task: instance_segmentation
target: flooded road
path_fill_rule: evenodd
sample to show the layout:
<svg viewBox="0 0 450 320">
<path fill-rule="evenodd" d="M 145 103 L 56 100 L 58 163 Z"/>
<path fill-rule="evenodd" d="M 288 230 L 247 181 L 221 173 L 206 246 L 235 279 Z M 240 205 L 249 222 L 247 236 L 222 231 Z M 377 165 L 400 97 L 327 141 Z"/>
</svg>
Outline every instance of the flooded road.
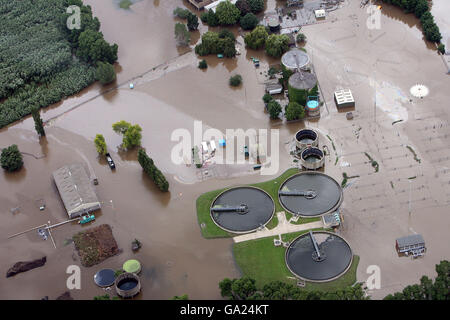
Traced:
<svg viewBox="0 0 450 320">
<path fill-rule="evenodd" d="M 382 30 L 370 30 L 365 27 L 367 12 L 354 2 L 332 13 L 328 22 L 302 28 L 308 39 L 306 47 L 318 77 L 325 102 L 320 121 L 285 124 L 270 121 L 261 99 L 264 93 L 265 69 L 280 61 L 267 57 L 263 51 L 245 50 L 244 41 L 237 28 L 233 28 L 242 54 L 234 59 L 207 58 L 208 70 L 197 69 L 199 59 L 188 49 L 175 47 L 172 10 L 186 1 L 138 1 L 128 11 L 118 8 L 117 2 L 87 0 L 101 21 L 106 40 L 119 44 L 118 82 L 106 88 L 96 84 L 64 102 L 46 109 L 42 116 L 47 122 L 47 138 L 38 140 L 32 119 L 28 118 L 0 131 L 0 148 L 16 142 L 24 155 L 25 167 L 17 174 L 0 173 L 0 257 L 0 269 L 3 273 L 16 262 L 48 256 L 44 267 L 8 279 L 0 278 L 0 299 L 39 299 L 45 296 L 53 299 L 66 290 L 67 266 L 80 263 L 72 245 L 66 242 L 75 233 L 86 228 L 73 223 L 53 230 L 57 249 L 34 232 L 8 240 L 9 235 L 50 221 L 54 223 L 66 220 L 66 214 L 51 177 L 51 172 L 71 162 L 81 162 L 90 173 L 98 176 L 99 184 L 95 188 L 103 207 L 94 224 L 109 223 L 122 253 L 91 268 L 82 268 L 82 289 L 70 291 L 75 299 L 90 299 L 105 292 L 94 284 L 93 275 L 103 267 L 119 269 L 124 261 L 134 257 L 143 264 L 141 299 L 166 299 L 187 293 L 191 299 L 220 299 L 218 282 L 226 277 L 240 277 L 232 258 L 232 239 L 205 240 L 201 237 L 194 202 L 201 193 L 223 187 L 267 180 L 273 177 L 230 170 L 199 183 L 198 172 L 192 167 L 174 164 L 170 159 L 175 142 L 171 140 L 172 131 L 181 128 L 193 133 L 194 121 L 202 121 L 204 129 L 280 129 L 280 166 L 277 175 L 294 164 L 284 147 L 301 127 L 313 127 L 321 133 L 320 142 L 333 150 L 326 134 L 334 140 L 337 150 L 326 159 L 325 172 L 340 181 L 343 172 L 360 175 L 353 185 L 345 189 L 343 235 L 361 259 L 357 280 L 364 282 L 366 266 L 378 264 L 383 271 L 382 290 L 372 293 L 378 298 L 418 280 L 422 274 L 433 275 L 435 264 L 449 255 L 444 243 L 449 243 L 448 200 L 450 196 L 450 179 L 449 112 L 447 107 L 449 79 L 432 45 L 423 41 L 416 21 L 395 8 L 382 10 Z M 119 152 L 121 137 L 112 131 L 111 124 L 120 120 L 139 124 L 143 129 L 142 145 L 169 180 L 171 192 L 162 195 L 144 174 L 136 159 L 136 151 Z M 394 239 L 414 231 L 422 234 L 430 247 L 425 258 L 413 262 L 395 257 Z M 345 112 L 338 112 L 333 101 L 333 91 L 339 88 L 351 88 L 357 102 L 354 121 L 345 120 Z M 98 159 L 93 140 L 97 133 L 103 134 L 117 166 L 117 172 L 111 172 L 105 161 Z M 423 99 L 411 98 L 408 88 L 420 82 L 430 88 L 430 95 Z M 228 84 L 229 76 L 237 73 L 243 76 L 243 86 L 233 89 Z M 380 172 L 375 174 L 363 152 L 371 154 L 380 163 Z M 144 245 L 136 255 L 131 252 L 131 241 L 138 238 Z M 412 183 L 412 213 L 408 213 L 408 183 Z M 421 164 L 414 160 L 406 145 L 412 146 L 420 156 Z M 45 199 L 46 208 L 42 213 L 36 204 L 39 199 Z M 261 59 L 260 69 L 254 69 L 251 56 Z M 268 1 L 266 9 L 274 9 L 282 1 Z M 11 213 L 9 209 L 21 206 L 18 213 Z M 130 78 L 135 84 L 134 90 L 128 88 Z M 192 46 L 200 38 L 198 33 L 193 38 Z M 207 31 L 207 26 L 200 26 L 200 32 Z"/>
</svg>

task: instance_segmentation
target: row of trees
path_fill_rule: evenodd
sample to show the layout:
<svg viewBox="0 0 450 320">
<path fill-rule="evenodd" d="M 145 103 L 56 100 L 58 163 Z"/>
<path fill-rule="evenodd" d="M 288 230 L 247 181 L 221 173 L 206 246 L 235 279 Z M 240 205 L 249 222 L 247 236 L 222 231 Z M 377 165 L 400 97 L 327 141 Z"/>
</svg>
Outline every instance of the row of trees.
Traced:
<svg viewBox="0 0 450 320">
<path fill-rule="evenodd" d="M 279 281 L 273 281 L 263 286 L 262 290 L 258 290 L 254 279 L 248 277 L 244 277 L 239 279 L 232 279 L 227 278 L 220 282 L 219 285 L 222 297 L 228 298 L 231 300 L 313 300 L 368 300 L 360 284 L 331 292 L 303 290 L 291 284 L 289 284 Z"/>
<path fill-rule="evenodd" d="M 439 28 L 435 23 L 432 15 L 429 10 L 429 5 L 427 0 L 381 0 L 386 3 L 392 4 L 401 8 L 407 13 L 414 13 L 416 17 L 420 19 L 425 37 L 428 40 L 434 42 L 440 42 L 442 37 Z"/>
<path fill-rule="evenodd" d="M 196 45 L 195 50 L 196 54 L 203 56 L 211 54 L 222 54 L 226 57 L 234 57 L 236 54 L 235 42 L 235 38 L 232 32 L 226 29 L 224 29 L 219 32 L 208 31 L 202 35 L 200 44 Z"/>
<path fill-rule="evenodd" d="M 144 149 L 140 149 L 138 152 L 138 161 L 146 174 L 153 180 L 155 184 L 161 191 L 166 192 L 169 190 L 169 184 L 162 172 L 155 166 L 154 162 L 146 153 Z"/>
<path fill-rule="evenodd" d="M 390 294 L 383 299 L 388 300 L 450 300 L 450 261 L 444 260 L 436 265 L 435 269 L 437 273 L 437 276 L 434 281 L 426 276 L 422 276 L 419 284 L 410 285 L 404 288 L 402 292 L 397 292 L 393 294 Z"/>
<path fill-rule="evenodd" d="M 251 30 L 259 23 L 255 13 L 261 12 L 264 8 L 264 0 L 238 0 L 235 5 L 228 1 L 224 1 L 217 6 L 215 12 L 211 9 L 201 14 L 200 19 L 201 17 L 202 22 L 208 24 L 211 28 L 220 25 L 226 26 L 227 25 L 233 25 L 239 22 L 244 30 Z"/>
<path fill-rule="evenodd" d="M 289 49 L 289 38 L 286 34 L 279 35 L 275 34 L 269 35 L 265 27 L 263 26 L 258 26 L 249 33 L 245 35 L 244 39 L 245 43 L 249 48 L 257 50 L 265 47 L 266 53 L 270 56 L 275 57 L 279 57 Z"/>
</svg>

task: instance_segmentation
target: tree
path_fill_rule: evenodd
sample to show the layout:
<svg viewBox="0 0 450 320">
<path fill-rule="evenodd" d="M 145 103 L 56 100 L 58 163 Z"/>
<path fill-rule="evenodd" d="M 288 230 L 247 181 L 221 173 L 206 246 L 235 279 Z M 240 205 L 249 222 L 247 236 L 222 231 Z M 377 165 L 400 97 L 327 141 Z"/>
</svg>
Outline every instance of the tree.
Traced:
<svg viewBox="0 0 450 320">
<path fill-rule="evenodd" d="M 210 27 L 214 27 L 219 25 L 219 19 L 216 13 L 211 9 L 208 12 L 207 23 Z"/>
<path fill-rule="evenodd" d="M 252 13 L 247 13 L 245 16 L 240 19 L 240 23 L 241 27 L 245 30 L 252 30 L 257 26 L 259 22 L 257 17 Z"/>
<path fill-rule="evenodd" d="M 232 297 L 232 289 L 231 289 L 233 281 L 230 279 L 228 278 L 226 278 L 220 282 L 219 283 L 219 289 L 220 287 L 222 297 Z"/>
<path fill-rule="evenodd" d="M 246 0 L 238 0 L 235 4 L 236 7 L 240 10 L 241 16 L 245 16 L 246 14 L 251 12 L 250 8 Z"/>
<path fill-rule="evenodd" d="M 113 130 L 117 133 L 123 135 L 122 147 L 125 149 L 129 149 L 133 147 L 141 145 L 142 132 L 142 128 L 138 125 L 133 125 L 123 120 L 120 121 L 112 125 Z"/>
<path fill-rule="evenodd" d="M 265 104 L 267 104 L 271 101 L 273 100 L 272 94 L 271 96 L 269 93 L 265 93 L 267 94 L 264 94 L 263 98 L 262 98 Z"/>
<path fill-rule="evenodd" d="M 288 121 L 294 120 L 303 119 L 305 115 L 305 112 L 304 107 L 296 102 L 291 102 L 286 106 L 285 111 L 285 116 Z"/>
<path fill-rule="evenodd" d="M 231 76 L 229 80 L 230 87 L 231 86 L 236 87 L 240 85 L 242 82 L 242 76 L 238 74 L 237 75 Z"/>
<path fill-rule="evenodd" d="M 416 16 L 416 17 L 421 18 L 422 15 L 429 10 L 428 5 L 428 1 L 426 0 L 418 0 L 417 4 L 415 8 L 414 12 Z"/>
<path fill-rule="evenodd" d="M 182 19 L 184 19 L 188 18 L 188 17 L 191 12 L 187 9 L 185 9 L 178 7 L 173 11 L 174 16 L 178 17 Z"/>
<path fill-rule="evenodd" d="M 38 107 L 34 107 L 31 109 L 31 113 L 35 124 L 35 129 L 39 136 L 45 136 L 45 132 L 42 118 L 40 116 L 39 109 Z"/>
<path fill-rule="evenodd" d="M 383 299 L 388 300 L 450 300 L 450 261 L 444 260 L 437 264 L 435 268 L 437 275 L 434 282 L 426 276 L 422 276 L 420 280 L 420 284 L 409 285 L 404 288 L 402 292 L 397 292 L 393 294 L 390 294 Z"/>
<path fill-rule="evenodd" d="M 185 46 L 189 45 L 190 39 L 190 34 L 185 25 L 182 23 L 177 22 L 175 25 L 175 37 L 176 39 L 178 44 L 181 45 Z"/>
<path fill-rule="evenodd" d="M 187 17 L 187 26 L 190 31 L 193 31 L 198 29 L 199 22 L 198 21 L 198 17 L 194 14 L 190 12 L 189 13 Z"/>
<path fill-rule="evenodd" d="M 251 11 L 254 13 L 256 13 L 261 12 L 264 8 L 264 0 L 246 0 L 249 6 Z"/>
<path fill-rule="evenodd" d="M 249 297 L 253 296 L 256 292 L 256 284 L 255 286 L 256 281 L 254 279 L 247 277 L 242 277 L 241 279 L 237 279 L 233 280 L 231 287 L 232 293 L 235 298 L 243 300 L 247 300 Z"/>
<path fill-rule="evenodd" d="M 1 167 L 7 171 L 10 172 L 16 171 L 22 168 L 23 164 L 22 154 L 20 152 L 17 146 L 18 145 L 13 144 L 13 145 L 3 149 L 2 150 L 0 158 Z"/>
<path fill-rule="evenodd" d="M 128 149 L 141 145 L 142 133 L 141 135 L 142 129 L 140 126 L 136 124 L 129 127 L 127 131 L 125 133 L 123 137 L 123 141 L 122 146 L 123 148 Z"/>
<path fill-rule="evenodd" d="M 221 44 L 223 55 L 228 58 L 231 58 L 235 56 L 236 54 L 236 50 L 234 41 L 229 38 L 224 38 L 226 39 L 221 39 Z"/>
<path fill-rule="evenodd" d="M 279 117 L 279 115 L 282 110 L 281 106 L 280 105 L 277 101 L 273 100 L 269 102 L 267 108 L 271 119 L 278 119 Z"/>
<path fill-rule="evenodd" d="M 104 136 L 100 134 L 97 134 L 94 140 L 95 145 L 97 152 L 101 155 L 106 155 L 107 151 L 107 147 Z"/>
<path fill-rule="evenodd" d="M 233 42 L 235 41 L 235 37 L 233 33 L 230 30 L 226 29 L 222 29 L 221 31 L 220 29 L 219 35 L 218 33 L 219 38 L 223 39 L 228 38 L 232 40 Z"/>
<path fill-rule="evenodd" d="M 122 120 L 118 122 L 117 122 L 112 125 L 113 131 L 117 133 L 122 135 L 126 133 L 126 132 L 129 128 L 131 125 L 131 123 L 129 123 L 123 120 Z"/>
<path fill-rule="evenodd" d="M 198 68 L 202 69 L 206 69 L 208 67 L 207 64 L 206 59 L 205 61 L 204 59 L 200 61 L 198 67 Z"/>
<path fill-rule="evenodd" d="M 89 29 L 87 29 L 80 34 L 78 41 L 79 45 L 77 55 L 87 62 L 96 63 L 99 61 L 106 61 L 112 64 L 117 60 L 117 56 L 118 46 L 115 44 L 111 46 L 105 41 L 101 32 L 94 31 Z"/>
<path fill-rule="evenodd" d="M 200 16 L 200 20 L 204 23 L 207 23 L 208 17 L 209 16 L 208 12 L 202 12 Z"/>
<path fill-rule="evenodd" d="M 100 81 L 103 85 L 113 82 L 116 78 L 116 75 L 115 70 L 113 66 L 107 62 L 103 62 L 99 61 L 97 64 L 96 75 L 96 79 Z"/>
<path fill-rule="evenodd" d="M 280 35 L 273 34 L 269 36 L 268 37 L 265 44 L 266 48 L 266 53 L 270 56 L 275 57 L 279 57 L 285 52 L 289 49 L 289 38 L 288 36 L 284 34 Z"/>
<path fill-rule="evenodd" d="M 146 174 L 153 180 L 155 184 L 161 191 L 166 192 L 169 190 L 169 184 L 168 182 L 160 170 L 155 166 L 153 161 L 146 153 L 144 149 L 140 149 L 138 152 L 138 161 Z"/>
<path fill-rule="evenodd" d="M 306 40 L 306 35 L 302 33 L 299 33 L 296 37 L 296 42 L 298 43 L 305 42 Z"/>
<path fill-rule="evenodd" d="M 236 24 L 239 19 L 240 15 L 240 12 L 235 5 L 230 2 L 230 1 L 227 0 L 220 3 L 219 4 L 216 8 L 216 14 L 221 25 L 231 25 Z"/>
<path fill-rule="evenodd" d="M 268 37 L 268 34 L 264 26 L 258 26 L 249 33 L 244 37 L 245 44 L 250 48 L 253 49 L 258 49 L 263 48 L 265 44 Z"/>
</svg>

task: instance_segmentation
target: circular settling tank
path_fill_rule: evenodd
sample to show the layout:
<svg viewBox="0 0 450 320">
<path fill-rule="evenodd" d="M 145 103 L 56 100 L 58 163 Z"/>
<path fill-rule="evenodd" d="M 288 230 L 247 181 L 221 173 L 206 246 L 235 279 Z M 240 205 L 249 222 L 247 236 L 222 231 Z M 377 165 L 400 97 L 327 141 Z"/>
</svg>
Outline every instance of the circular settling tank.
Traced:
<svg viewBox="0 0 450 320">
<path fill-rule="evenodd" d="M 103 269 L 99 271 L 94 275 L 94 282 L 100 287 L 108 287 L 113 285 L 115 281 L 115 271 L 111 269 Z"/>
<path fill-rule="evenodd" d="M 298 131 L 295 136 L 297 148 L 301 150 L 310 146 L 316 147 L 318 144 L 318 135 L 314 130 L 308 129 L 303 129 L 299 131 Z"/>
<path fill-rule="evenodd" d="M 236 233 L 244 233 L 253 231 L 267 224 L 271 219 L 274 213 L 275 208 L 273 199 L 264 191 L 258 188 L 252 187 L 236 187 L 225 191 L 218 195 L 211 205 L 210 211 L 211 217 L 216 224 L 221 228 L 229 232 Z"/>
<path fill-rule="evenodd" d="M 123 265 L 123 270 L 128 273 L 133 273 L 138 274 L 141 270 L 141 265 L 139 261 L 134 259 L 130 259 L 132 260 L 127 260 Z"/>
<path fill-rule="evenodd" d="M 123 298 L 131 298 L 135 296 L 139 293 L 141 289 L 140 280 L 138 276 L 136 274 L 132 273 L 124 273 L 117 277 L 117 278 L 115 282 L 116 291 L 119 296 Z"/>
<path fill-rule="evenodd" d="M 335 211 L 340 205 L 343 199 L 343 194 L 341 186 L 331 177 L 325 174 L 318 172 L 307 171 L 295 175 L 287 179 L 280 187 L 278 196 L 281 204 L 284 209 L 293 214 L 303 217 L 311 217 L 320 216 Z"/>
<path fill-rule="evenodd" d="M 290 245 L 286 251 L 285 260 L 289 270 L 298 277 L 307 281 L 318 282 L 325 282 L 333 280 L 341 276 L 350 268 L 353 257 L 351 249 L 347 242 L 341 237 L 333 233 L 322 231 L 317 231 L 303 234 L 296 238 Z"/>
<path fill-rule="evenodd" d="M 287 68 L 291 70 L 296 70 L 299 68 L 303 68 L 308 65 L 310 60 L 308 54 L 301 50 L 297 49 L 293 49 L 289 51 L 288 51 L 282 55 L 281 61 L 283 65 Z"/>
<path fill-rule="evenodd" d="M 306 148 L 301 154 L 301 162 L 302 166 L 308 169 L 313 170 L 317 169 L 323 166 L 324 162 L 324 157 L 323 152 L 318 148 L 312 147 L 310 148 Z"/>
</svg>

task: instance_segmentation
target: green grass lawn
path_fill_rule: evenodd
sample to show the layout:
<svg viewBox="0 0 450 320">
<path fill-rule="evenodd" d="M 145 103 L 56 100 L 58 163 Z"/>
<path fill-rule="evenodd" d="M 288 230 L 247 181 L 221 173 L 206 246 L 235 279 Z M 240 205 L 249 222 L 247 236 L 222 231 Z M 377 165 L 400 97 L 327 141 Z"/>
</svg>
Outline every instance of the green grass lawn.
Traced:
<svg viewBox="0 0 450 320">
<path fill-rule="evenodd" d="M 196 202 L 198 222 L 200 226 L 204 223 L 205 227 L 201 228 L 202 235 L 206 238 L 212 238 L 231 237 L 234 235 L 227 232 L 218 227 L 213 221 L 210 216 L 210 207 L 215 198 L 223 191 L 230 188 L 224 188 L 217 190 L 211 191 L 203 194 L 198 197 Z M 277 178 L 264 182 L 253 184 L 249 186 L 257 187 L 265 191 L 273 198 L 275 206 L 275 213 L 284 210 L 278 200 L 278 190 L 281 183 L 291 176 L 299 172 L 297 168 L 290 168 Z M 265 227 L 272 229 L 277 226 L 278 222 L 276 215 L 274 216 Z M 296 224 L 307 223 L 320 220 L 320 218 L 300 218 Z M 292 215 L 288 213 L 285 214 L 289 219 Z"/>
<path fill-rule="evenodd" d="M 133 3 L 129 0 L 122 0 L 119 4 L 120 8 L 125 9 L 129 9 L 130 7 Z"/>
<path fill-rule="evenodd" d="M 258 239 L 234 244 L 233 249 L 233 253 L 236 261 L 242 273 L 242 276 L 248 276 L 256 280 L 256 284 L 259 290 L 266 284 L 273 281 L 280 281 L 296 285 L 296 281 L 293 274 L 290 272 L 285 263 L 285 253 L 286 249 L 282 247 L 275 247 L 273 243 L 273 239 L 278 237 L 268 237 L 266 238 Z M 305 290 L 319 290 L 330 291 L 352 285 L 356 282 L 356 271 L 359 260 L 359 256 L 354 256 L 353 262 L 348 272 L 338 279 L 327 283 L 306 283 Z M 283 241 L 291 241 L 300 235 L 309 231 L 298 232 L 282 235 Z"/>
</svg>

